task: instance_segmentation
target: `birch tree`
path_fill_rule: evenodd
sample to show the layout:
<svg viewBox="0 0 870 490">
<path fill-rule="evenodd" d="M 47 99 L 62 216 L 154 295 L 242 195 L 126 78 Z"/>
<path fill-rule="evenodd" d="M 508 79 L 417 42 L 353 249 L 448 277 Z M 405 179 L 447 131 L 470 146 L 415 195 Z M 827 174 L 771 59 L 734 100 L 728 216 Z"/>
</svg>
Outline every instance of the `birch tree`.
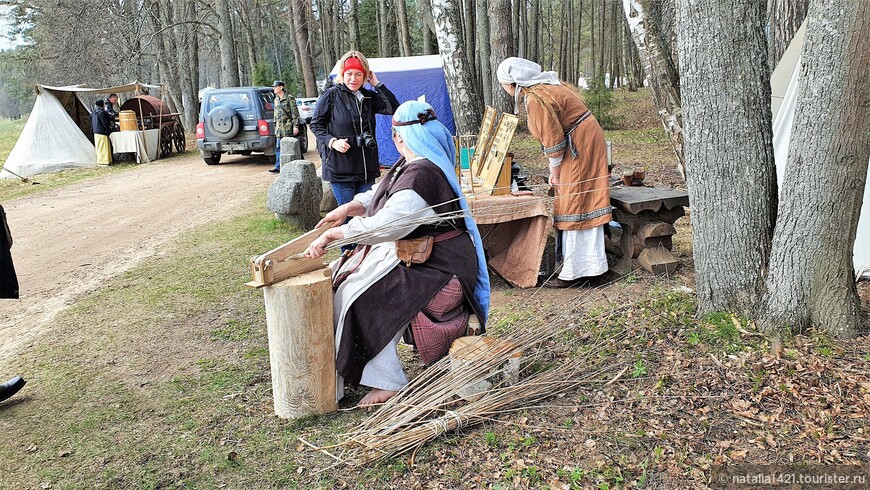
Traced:
<svg viewBox="0 0 870 490">
<path fill-rule="evenodd" d="M 671 51 L 661 35 L 661 24 L 656 21 L 656 15 L 648 16 L 641 0 L 622 0 L 626 19 L 645 71 L 659 117 L 672 145 L 681 175 L 686 176 L 686 165 L 683 153 L 683 121 L 681 104 L 680 77 L 674 57 L 668 55 Z"/>
<path fill-rule="evenodd" d="M 477 132 L 482 118 L 482 106 L 479 101 L 478 95 L 474 93 L 472 77 L 474 72 L 465 62 L 466 57 L 462 40 L 460 36 L 460 6 L 457 0 L 431 0 L 432 14 L 441 58 L 447 83 L 451 106 L 458 134 L 472 134 Z"/>
</svg>

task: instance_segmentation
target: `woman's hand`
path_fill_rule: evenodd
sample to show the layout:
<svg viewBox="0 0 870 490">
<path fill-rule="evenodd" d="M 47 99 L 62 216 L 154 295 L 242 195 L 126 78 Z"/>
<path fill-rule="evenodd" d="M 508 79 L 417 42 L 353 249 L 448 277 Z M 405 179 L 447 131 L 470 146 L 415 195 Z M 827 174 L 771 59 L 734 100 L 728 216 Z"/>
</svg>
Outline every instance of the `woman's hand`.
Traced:
<svg viewBox="0 0 870 490">
<path fill-rule="evenodd" d="M 331 148 L 341 153 L 345 153 L 349 150 L 350 146 L 346 137 L 341 139 L 336 139 L 331 143 Z"/>
<path fill-rule="evenodd" d="M 319 258 L 326 254 L 326 246 L 333 241 L 344 238 L 344 235 L 340 228 L 331 228 L 324 233 L 310 244 L 304 252 L 304 256 L 310 258 Z"/>
<path fill-rule="evenodd" d="M 370 70 L 369 75 L 367 80 L 370 85 L 374 87 L 375 86 L 379 83 L 379 81 L 375 73 L 371 71 Z"/>
<path fill-rule="evenodd" d="M 335 227 L 339 226 L 345 222 L 349 213 L 349 206 L 345 205 L 342 205 L 328 213 L 324 218 L 319 221 L 315 227 L 315 229 L 327 225 L 331 227 Z"/>
<path fill-rule="evenodd" d="M 560 178 L 560 176 L 556 174 L 551 172 L 549 176 L 549 184 L 553 187 L 555 194 L 559 194 Z"/>
</svg>

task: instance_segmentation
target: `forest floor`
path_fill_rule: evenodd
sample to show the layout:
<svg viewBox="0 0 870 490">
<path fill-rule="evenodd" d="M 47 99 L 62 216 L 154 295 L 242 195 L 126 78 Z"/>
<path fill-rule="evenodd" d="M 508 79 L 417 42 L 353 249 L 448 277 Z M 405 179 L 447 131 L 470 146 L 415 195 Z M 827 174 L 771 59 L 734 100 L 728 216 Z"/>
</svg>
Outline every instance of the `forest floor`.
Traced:
<svg viewBox="0 0 870 490">
<path fill-rule="evenodd" d="M 0 304 L 1 375 L 23 374 L 29 382 L 21 393 L 0 405 L 0 458 L 5 466 L 0 488 L 680 488 L 718 487 L 721 469 L 759 475 L 776 463 L 802 475 L 854 472 L 859 464 L 870 479 L 870 338 L 837 340 L 814 330 L 782 338 L 782 349 L 771 349 L 775 341 L 746 320 L 726 314 L 696 315 L 689 218 L 680 218 L 674 248 L 682 267 L 672 277 L 660 277 L 638 270 L 605 285 L 561 290 L 512 288 L 495 277 L 490 330 L 494 335 L 520 329 L 568 329 L 550 347 L 564 351 L 560 361 L 620 367 L 616 381 L 578 388 L 539 405 L 497 415 L 484 424 L 452 432 L 405 455 L 358 468 L 341 465 L 299 441 L 331 445 L 372 413 L 354 409 L 289 422 L 274 415 L 262 293 L 243 287 L 249 279 L 248 259 L 302 232 L 278 222 L 264 208 L 266 186 L 272 181 L 263 162 L 206 167 L 194 153 L 150 165 L 126 167 L 80 181 L 34 191 L 0 187 L 0 199 L 9 214 L 24 299 Z M 613 142 L 614 170 L 644 166 L 648 183 L 685 188 L 647 93 L 619 93 L 620 128 L 606 133 Z M 545 171 L 535 143 L 521 130 L 512 149 L 534 181 L 543 182 Z M 413 353 L 402 348 L 411 375 L 423 369 Z M 351 408 L 365 391 L 353 390 L 341 406 Z M 866 304 L 867 286 L 859 285 Z"/>
</svg>

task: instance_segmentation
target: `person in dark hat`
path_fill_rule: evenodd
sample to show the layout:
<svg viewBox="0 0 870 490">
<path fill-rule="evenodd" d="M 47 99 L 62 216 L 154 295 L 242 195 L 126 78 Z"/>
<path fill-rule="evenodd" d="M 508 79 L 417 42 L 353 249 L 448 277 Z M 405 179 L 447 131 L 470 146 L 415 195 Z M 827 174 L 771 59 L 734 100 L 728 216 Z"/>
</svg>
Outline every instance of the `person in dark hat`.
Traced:
<svg viewBox="0 0 870 490">
<path fill-rule="evenodd" d="M 273 91 L 275 93 L 274 106 L 274 126 L 276 138 L 275 165 L 269 172 L 276 173 L 280 172 L 280 157 L 281 139 L 284 137 L 297 136 L 298 132 L 299 113 L 297 108 L 295 98 L 285 93 L 285 85 L 283 81 L 275 80 L 272 85 Z"/>
<path fill-rule="evenodd" d="M 11 252 L 12 241 L 11 234 L 9 230 L 4 209 L 0 205 L 0 298 L 9 299 L 19 299 L 19 285 L 12 261 Z M 24 386 L 25 380 L 19 376 L 17 376 L 4 383 L 0 384 L 0 403 L 16 393 Z"/>
</svg>

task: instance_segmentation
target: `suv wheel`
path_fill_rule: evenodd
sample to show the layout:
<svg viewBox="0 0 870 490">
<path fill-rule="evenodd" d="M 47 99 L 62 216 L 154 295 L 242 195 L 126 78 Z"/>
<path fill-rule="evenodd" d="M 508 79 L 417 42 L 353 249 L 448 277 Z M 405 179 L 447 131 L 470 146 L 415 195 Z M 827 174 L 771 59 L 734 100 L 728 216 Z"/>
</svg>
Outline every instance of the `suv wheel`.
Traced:
<svg viewBox="0 0 870 490">
<path fill-rule="evenodd" d="M 240 119 L 235 110 L 231 107 L 220 105 L 212 109 L 208 114 L 206 118 L 209 130 L 221 139 L 227 140 L 233 137 L 240 131 L 241 127 Z"/>
<path fill-rule="evenodd" d="M 221 153 L 211 153 L 211 155 L 209 156 L 203 156 L 204 161 L 208 165 L 215 165 L 219 163 L 221 158 Z"/>
</svg>

